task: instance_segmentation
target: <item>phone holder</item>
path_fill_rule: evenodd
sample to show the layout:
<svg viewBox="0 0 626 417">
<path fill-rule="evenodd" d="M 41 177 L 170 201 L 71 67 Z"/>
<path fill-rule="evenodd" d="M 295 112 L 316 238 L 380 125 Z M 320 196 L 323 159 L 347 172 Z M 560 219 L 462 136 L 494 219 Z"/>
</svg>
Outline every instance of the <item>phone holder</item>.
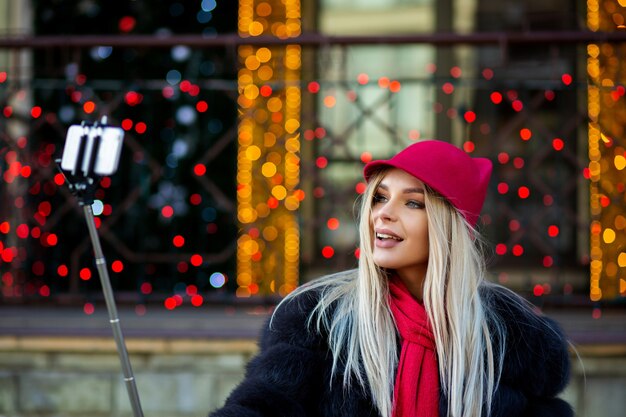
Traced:
<svg viewBox="0 0 626 417">
<path fill-rule="evenodd" d="M 77 198 L 83 209 L 94 251 L 96 265 L 99 275 L 118 353 L 123 371 L 124 379 L 133 412 L 134 417 L 143 417 L 141 406 L 137 389 L 123 335 L 107 268 L 94 219 L 92 206 L 96 189 L 102 176 L 113 174 L 117 169 L 122 145 L 123 129 L 107 126 L 107 116 L 103 116 L 100 122 L 89 124 L 85 122 L 70 127 L 67 135 L 62 158 L 56 160 L 57 166 L 65 178 L 70 190 Z"/>
</svg>

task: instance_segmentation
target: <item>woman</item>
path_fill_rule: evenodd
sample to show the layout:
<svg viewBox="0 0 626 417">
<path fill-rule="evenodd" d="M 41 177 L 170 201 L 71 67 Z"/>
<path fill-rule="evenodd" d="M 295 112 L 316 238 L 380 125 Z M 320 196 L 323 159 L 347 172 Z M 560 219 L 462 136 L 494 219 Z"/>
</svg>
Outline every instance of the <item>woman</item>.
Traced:
<svg viewBox="0 0 626 417">
<path fill-rule="evenodd" d="M 277 308 L 261 340 L 259 355 L 250 362 L 245 379 L 213 417 L 307 416 L 456 417 L 572 416 L 570 405 L 555 397 L 566 385 L 569 375 L 569 358 L 566 341 L 556 323 L 535 313 L 527 303 L 509 290 L 486 281 L 482 255 L 477 248 L 479 237 L 475 227 L 485 198 L 492 165 L 486 158 L 473 158 L 447 142 L 430 140 L 413 143 L 390 159 L 370 162 L 363 170 L 368 186 L 363 196 L 360 217 L 360 255 L 358 269 L 329 276 L 304 285 L 284 299 Z"/>
</svg>

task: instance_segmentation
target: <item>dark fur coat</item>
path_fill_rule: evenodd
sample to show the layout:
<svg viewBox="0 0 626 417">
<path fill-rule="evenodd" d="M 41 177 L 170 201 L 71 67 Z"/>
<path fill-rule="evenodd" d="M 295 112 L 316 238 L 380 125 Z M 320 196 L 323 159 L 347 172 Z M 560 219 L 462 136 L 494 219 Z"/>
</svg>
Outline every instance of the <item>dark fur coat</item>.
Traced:
<svg viewBox="0 0 626 417">
<path fill-rule="evenodd" d="M 249 363 L 245 379 L 231 394 L 222 408 L 212 413 L 210 417 L 380 417 L 369 394 L 356 383 L 348 390 L 341 388 L 342 374 L 335 375 L 332 387 L 330 383 L 332 358 L 324 337 L 307 328 L 306 320 L 317 299 L 317 293 L 309 290 L 279 308 L 271 326 L 266 328 L 261 338 L 259 354 Z M 571 417 L 573 413 L 569 405 L 556 397 L 567 384 L 570 366 L 567 343 L 556 323 L 547 318 L 537 316 L 514 300 L 518 297 L 506 290 L 488 286 L 483 295 L 488 298 L 506 327 L 507 349 L 504 360 L 504 367 L 492 407 L 491 417 Z M 446 416 L 446 400 L 442 396 L 440 404 L 440 417 Z"/>
</svg>

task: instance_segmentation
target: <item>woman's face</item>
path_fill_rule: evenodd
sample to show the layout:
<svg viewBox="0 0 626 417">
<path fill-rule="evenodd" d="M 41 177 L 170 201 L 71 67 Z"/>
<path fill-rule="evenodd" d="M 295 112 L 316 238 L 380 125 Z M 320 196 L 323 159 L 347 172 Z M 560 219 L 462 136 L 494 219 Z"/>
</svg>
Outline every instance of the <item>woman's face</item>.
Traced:
<svg viewBox="0 0 626 417">
<path fill-rule="evenodd" d="M 377 266 L 395 271 L 415 297 L 421 298 L 421 287 L 426 271 L 429 251 L 428 232 L 428 224 L 425 206 L 425 188 L 423 182 L 402 170 L 396 168 L 387 171 L 374 194 L 372 205 L 371 222 L 374 231 L 373 254 L 373 260 Z"/>
</svg>

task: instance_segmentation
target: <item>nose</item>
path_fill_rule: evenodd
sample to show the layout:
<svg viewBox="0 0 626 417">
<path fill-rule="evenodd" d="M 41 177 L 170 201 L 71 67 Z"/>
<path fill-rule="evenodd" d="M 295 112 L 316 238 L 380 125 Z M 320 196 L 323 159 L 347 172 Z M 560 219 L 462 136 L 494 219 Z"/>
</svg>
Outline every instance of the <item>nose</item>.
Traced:
<svg viewBox="0 0 626 417">
<path fill-rule="evenodd" d="M 390 201 L 378 207 L 376 211 L 375 209 L 374 218 L 378 218 L 382 220 L 389 221 L 393 221 L 397 218 L 393 204 Z"/>
</svg>

